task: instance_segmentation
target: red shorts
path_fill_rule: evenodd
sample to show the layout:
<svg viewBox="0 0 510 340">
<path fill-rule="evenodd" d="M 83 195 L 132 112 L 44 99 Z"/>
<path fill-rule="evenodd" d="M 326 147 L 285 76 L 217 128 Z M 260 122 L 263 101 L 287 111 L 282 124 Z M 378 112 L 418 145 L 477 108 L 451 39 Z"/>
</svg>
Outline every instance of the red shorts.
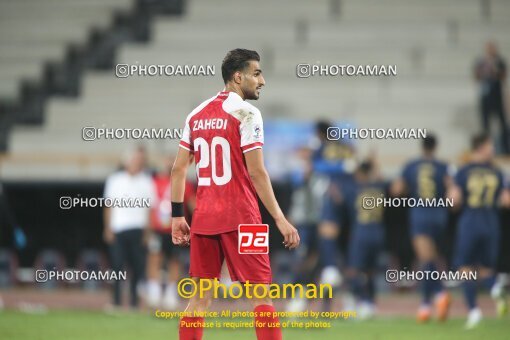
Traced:
<svg viewBox="0 0 510 340">
<path fill-rule="evenodd" d="M 269 258 L 269 254 L 239 254 L 238 247 L 238 231 L 224 233 L 215 235 L 204 235 L 191 233 L 190 248 L 190 269 L 189 273 L 191 277 L 206 278 L 211 279 L 220 277 L 223 261 L 226 260 L 231 279 L 233 281 L 267 284 L 272 283 L 272 275 Z"/>
</svg>

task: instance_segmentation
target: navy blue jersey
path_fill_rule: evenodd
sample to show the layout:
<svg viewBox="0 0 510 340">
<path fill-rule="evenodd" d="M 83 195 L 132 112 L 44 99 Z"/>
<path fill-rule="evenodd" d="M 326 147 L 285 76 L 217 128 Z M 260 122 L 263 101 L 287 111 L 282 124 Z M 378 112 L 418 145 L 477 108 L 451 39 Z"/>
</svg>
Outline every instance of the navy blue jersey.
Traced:
<svg viewBox="0 0 510 340">
<path fill-rule="evenodd" d="M 432 159 L 419 158 L 408 163 L 403 169 L 402 176 L 408 190 L 408 196 L 417 199 L 439 199 L 444 198 L 446 191 L 446 185 L 445 181 L 448 171 L 448 165 L 438 160 Z M 437 241 L 440 239 L 447 222 L 447 209 L 443 207 L 436 207 L 432 208 L 426 207 L 414 207 L 410 208 L 409 219 L 412 237 L 420 235 L 426 235 Z"/>
<path fill-rule="evenodd" d="M 455 177 L 455 184 L 460 187 L 463 197 L 463 214 L 477 214 L 481 213 L 485 214 L 489 213 L 497 217 L 497 204 L 500 193 L 504 186 L 504 181 L 502 172 L 490 163 L 470 163 L 460 169 Z"/>
<path fill-rule="evenodd" d="M 402 173 L 402 177 L 405 182 L 409 192 L 409 196 L 417 199 L 422 198 L 422 199 L 443 198 L 446 192 L 445 179 L 447 175 L 448 168 L 447 164 L 437 160 L 418 159 L 408 163 L 404 168 Z"/>
<path fill-rule="evenodd" d="M 350 146 L 344 143 L 337 141 L 327 141 L 322 143 L 317 149 L 313 151 L 312 156 L 313 169 L 316 173 L 331 176 L 335 176 L 344 172 L 344 161 L 353 157 L 353 152 Z"/>
<path fill-rule="evenodd" d="M 455 178 L 455 183 L 460 187 L 463 197 L 463 208 L 459 220 L 456 238 L 456 252 L 454 258 L 455 267 L 480 264 L 486 267 L 492 268 L 496 267 L 499 244 L 499 219 L 497 205 L 499 196 L 504 185 L 501 171 L 489 163 L 470 163 L 459 170 Z"/>
<path fill-rule="evenodd" d="M 373 199 L 382 197 L 386 197 L 387 187 L 386 182 L 377 181 L 373 182 L 365 183 L 352 182 L 352 185 L 346 187 L 343 192 L 350 216 L 350 218 L 355 228 L 361 226 L 382 226 L 384 209 L 382 206 L 374 206 L 369 202 Z"/>
</svg>

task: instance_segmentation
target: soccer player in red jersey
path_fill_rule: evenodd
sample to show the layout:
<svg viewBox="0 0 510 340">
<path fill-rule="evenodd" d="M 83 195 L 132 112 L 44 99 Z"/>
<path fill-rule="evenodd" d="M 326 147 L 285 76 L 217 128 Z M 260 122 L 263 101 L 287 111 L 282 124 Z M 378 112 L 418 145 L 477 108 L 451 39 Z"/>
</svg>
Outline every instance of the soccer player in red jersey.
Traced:
<svg viewBox="0 0 510 340">
<path fill-rule="evenodd" d="M 271 284 L 272 276 L 268 254 L 238 254 L 238 224 L 258 224 L 262 223 L 256 194 L 274 219 L 279 230 L 283 234 L 285 247 L 292 249 L 298 247 L 300 240 L 297 230 L 287 221 L 278 204 L 273 192 L 269 177 L 264 166 L 262 148 L 264 141 L 261 111 L 244 100 L 258 100 L 261 88 L 265 83 L 259 63 L 260 58 L 257 52 L 243 49 L 234 49 L 227 54 L 222 63 L 222 74 L 225 84 L 224 90 L 201 104 L 188 115 L 176 160 L 172 170 L 172 241 L 178 245 L 190 245 L 190 275 L 194 281 L 219 278 L 222 264 L 225 259 L 232 280 L 257 284 Z M 196 207 L 190 229 L 183 215 L 183 205 L 186 171 L 194 156 L 198 182 Z M 203 328 L 195 326 L 203 323 L 203 317 L 182 317 L 179 328 L 179 339 L 202 339 Z M 186 312 L 206 312 L 212 301 L 212 291 L 208 291 L 201 298 L 198 293 L 190 299 Z M 281 328 L 255 327 L 258 340 L 282 339 Z M 271 298 L 251 299 L 257 316 L 263 312 L 275 312 Z M 269 317 L 256 316 L 256 324 L 274 325 L 279 321 L 277 317 Z"/>
</svg>

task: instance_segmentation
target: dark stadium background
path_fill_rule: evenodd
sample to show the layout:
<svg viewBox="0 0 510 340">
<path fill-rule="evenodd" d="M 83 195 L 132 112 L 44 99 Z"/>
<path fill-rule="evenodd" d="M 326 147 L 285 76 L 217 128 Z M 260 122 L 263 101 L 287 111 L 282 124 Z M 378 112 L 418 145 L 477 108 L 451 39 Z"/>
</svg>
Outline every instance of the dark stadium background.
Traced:
<svg viewBox="0 0 510 340">
<path fill-rule="evenodd" d="M 19 265 L 26 267 L 33 266 L 37 255 L 42 249 L 53 249 L 62 253 L 68 261 L 68 266 L 74 266 L 77 258 L 82 251 L 88 249 L 95 249 L 106 253 L 107 250 L 102 240 L 103 221 L 101 209 L 91 208 L 76 208 L 68 210 L 62 210 L 58 205 L 60 196 L 83 197 L 102 197 L 104 183 L 83 183 L 41 182 L 37 183 L 17 182 L 6 182 L 4 188 L 12 214 L 28 236 L 27 248 L 19 251 Z M 399 259 L 402 268 L 412 268 L 414 256 L 410 243 L 407 220 L 407 209 L 392 208 L 387 211 L 386 216 L 387 226 L 386 247 L 388 251 Z M 510 238 L 510 229 L 502 227 L 501 232 L 501 254 L 499 258 L 499 269 L 503 272 L 510 270 Z M 273 183 L 275 193 L 283 209 L 287 213 L 290 202 L 291 185 L 284 183 Z M 443 252 L 450 261 L 457 214 L 450 213 L 447 237 L 444 241 Z M 14 243 L 13 229 L 4 227 L 1 232 L 0 245 L 15 250 Z M 510 226 L 510 213 L 506 210 L 501 211 L 501 226 Z M 275 249 L 282 239 L 279 234 L 273 232 L 270 239 L 271 249 Z M 274 227 L 272 220 L 263 206 L 259 204 L 262 212 L 264 222 Z M 339 240 L 339 245 L 345 250 L 348 233 L 343 232 Z M 4 226 L 10 224 L 4 208 L 2 211 L 1 220 Z"/>
</svg>

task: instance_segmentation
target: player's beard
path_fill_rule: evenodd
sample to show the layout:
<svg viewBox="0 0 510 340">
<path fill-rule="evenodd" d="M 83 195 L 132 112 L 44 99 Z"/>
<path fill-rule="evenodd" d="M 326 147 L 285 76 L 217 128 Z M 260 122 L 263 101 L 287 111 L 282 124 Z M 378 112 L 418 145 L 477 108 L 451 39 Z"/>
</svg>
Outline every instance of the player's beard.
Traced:
<svg viewBox="0 0 510 340">
<path fill-rule="evenodd" d="M 259 86 L 252 87 L 248 84 L 244 84 L 241 88 L 244 95 L 244 99 L 247 100 L 257 100 L 259 97 L 259 93 L 257 93 L 257 88 Z M 261 90 L 259 89 L 258 89 L 259 92 Z"/>
<path fill-rule="evenodd" d="M 257 89 L 252 90 L 254 91 L 249 91 L 245 92 L 245 99 L 250 100 L 258 100 L 259 96 L 259 93 L 257 93 Z"/>
</svg>

